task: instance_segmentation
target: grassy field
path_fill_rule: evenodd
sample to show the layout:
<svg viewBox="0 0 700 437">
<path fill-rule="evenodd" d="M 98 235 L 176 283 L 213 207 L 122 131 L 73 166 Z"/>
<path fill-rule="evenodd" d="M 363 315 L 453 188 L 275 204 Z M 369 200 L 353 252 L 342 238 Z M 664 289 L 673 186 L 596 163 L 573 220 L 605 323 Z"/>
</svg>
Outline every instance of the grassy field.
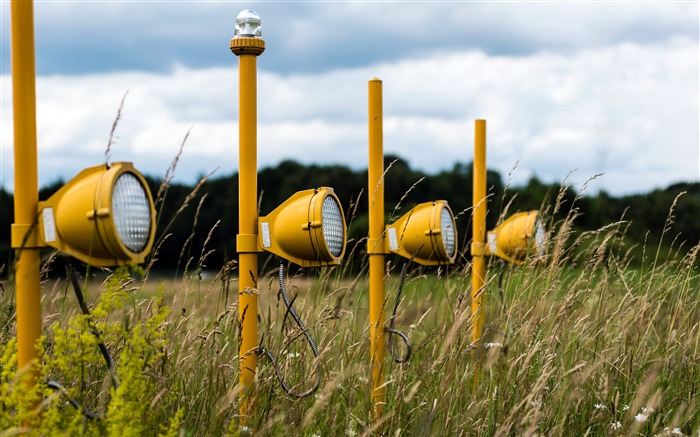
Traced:
<svg viewBox="0 0 700 437">
<path fill-rule="evenodd" d="M 348 436 L 380 434 L 389 436 L 528 435 L 700 435 L 700 283 L 696 266 L 698 247 L 673 250 L 667 257 L 650 247 L 642 265 L 629 266 L 622 222 L 569 239 L 565 222 L 551 237 L 546 262 L 513 267 L 492 260 L 486 292 L 486 324 L 482 342 L 471 345 L 470 265 L 455 269 L 408 269 L 394 324 L 411 338 L 413 357 L 402 365 L 386 360 L 387 399 L 384 416 L 373 421 L 369 390 L 368 289 L 366 271 L 350 277 L 335 267 L 287 277 L 294 305 L 319 345 L 323 379 L 319 390 L 308 398 L 296 400 L 282 392 L 273 368 L 263 355 L 259 359 L 255 413 L 248 425 L 259 435 Z M 44 377 L 62 382 L 70 398 L 106 417 L 90 421 L 66 402 L 66 397 L 39 384 L 36 396 L 44 398 L 41 423 L 23 399 L 28 397 L 16 369 L 13 285 L 3 284 L 0 329 L 0 436 L 21 434 L 29 423 L 35 435 L 237 435 L 248 430 L 239 428 L 237 272 L 234 264 L 209 276 L 196 272 L 173 278 L 149 276 L 122 270 L 83 281 L 93 318 L 82 316 L 67 280 L 46 280 L 43 285 L 44 340 L 42 346 Z M 288 384 L 300 392 L 312 385 L 315 360 L 280 298 L 276 265 L 261 268 L 258 290 L 260 344 L 275 354 Z M 386 312 L 391 317 L 399 285 L 399 266 L 389 265 Z M 94 322 L 115 362 L 116 376 L 108 372 L 90 328 Z M 397 353 L 405 347 L 397 340 Z"/>
</svg>

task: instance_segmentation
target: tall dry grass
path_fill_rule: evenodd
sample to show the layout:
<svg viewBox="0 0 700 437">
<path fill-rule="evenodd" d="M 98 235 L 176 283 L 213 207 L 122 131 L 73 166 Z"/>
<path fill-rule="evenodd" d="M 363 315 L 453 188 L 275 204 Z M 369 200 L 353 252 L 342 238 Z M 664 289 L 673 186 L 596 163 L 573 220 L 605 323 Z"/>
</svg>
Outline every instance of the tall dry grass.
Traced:
<svg viewBox="0 0 700 437">
<path fill-rule="evenodd" d="M 697 258 L 700 246 L 685 248 L 668 233 L 674 216 L 671 208 L 663 236 L 669 244 L 643 248 L 645 256 L 641 266 L 631 265 L 625 234 L 629 224 L 623 219 L 591 232 L 575 232 L 576 205 L 562 205 L 563 189 L 542 212 L 549 229 L 547 256 L 516 267 L 491 259 L 485 294 L 485 331 L 479 344 L 471 344 L 470 264 L 430 269 L 409 266 L 394 326 L 408 333 L 414 350 L 410 362 L 399 364 L 385 360 L 387 398 L 384 416 L 373 420 L 369 391 L 368 288 L 365 261 L 356 276 L 348 276 L 348 265 L 309 271 L 295 270 L 286 279 L 294 304 L 319 346 L 320 356 L 317 362 L 280 297 L 275 259 L 263 262 L 258 280 L 259 344 L 274 353 L 287 384 L 301 392 L 312 384 L 317 363 L 324 370 L 321 388 L 312 396 L 297 401 L 282 392 L 270 362 L 261 355 L 257 371 L 254 414 L 248 425 L 258 435 L 350 436 L 379 434 L 388 436 L 531 435 L 700 435 L 700 308 Z M 90 272 L 83 284 L 92 308 L 110 309 L 94 315 L 121 376 L 141 357 L 135 386 L 122 382 L 137 416 L 123 416 L 123 424 L 136 420 L 141 427 L 130 428 L 134 435 L 152 435 L 154 429 L 166 435 L 236 435 L 243 431 L 239 426 L 237 269 L 235 259 L 210 276 L 206 271 L 207 245 L 197 254 L 184 244 L 178 278 L 160 278 L 153 269 L 161 242 L 168 238 L 167 224 L 144 271 Z M 110 389 L 108 374 L 92 346 L 88 324 L 83 322 L 67 281 L 43 280 L 45 376 L 60 379 L 81 403 L 103 414 L 124 414 L 112 404 L 118 394 Z M 17 426 L 19 407 L 7 400 L 17 396 L 20 376 L 13 367 L 14 291 L 12 284 L 2 284 L 0 333 L 1 361 L 0 436 L 24 431 Z M 78 424 L 85 434 L 115 434 L 122 428 L 92 424 L 54 393 L 44 402 L 54 427 L 38 434 L 62 433 Z M 74 364 L 79 373 L 62 363 L 61 334 L 85 337 L 86 352 Z M 387 265 L 387 314 L 394 307 L 402 261 L 393 258 Z M 162 205 L 179 153 L 158 190 L 156 205 Z M 362 253 L 366 241 L 355 241 L 347 252 Z M 179 213 L 195 198 L 201 182 L 186 199 Z M 560 221 L 554 219 L 564 206 L 570 212 Z"/>
<path fill-rule="evenodd" d="M 368 290 L 366 274 L 345 278 L 338 267 L 295 273 L 286 278 L 294 304 L 318 343 L 324 380 L 317 394 L 298 401 L 282 392 L 270 363 L 261 355 L 258 368 L 255 415 L 249 425 L 262 435 L 485 435 L 698 435 L 700 420 L 700 312 L 697 264 L 698 246 L 685 250 L 680 246 L 661 264 L 657 248 L 648 248 L 649 258 L 642 266 L 630 266 L 623 235 L 628 225 L 624 220 L 592 232 L 573 233 L 574 214 L 550 226 L 549 251 L 544 264 L 532 262 L 515 268 L 492 260 L 486 292 L 484 341 L 471 345 L 470 267 L 408 270 L 394 326 L 410 335 L 414 354 L 407 364 L 394 364 L 386 354 L 387 400 L 384 417 L 373 421 L 369 390 Z M 166 424 L 178 410 L 184 411 L 180 429 L 186 435 L 238 434 L 238 377 L 237 272 L 233 262 L 209 278 L 196 268 L 187 268 L 180 279 L 160 279 L 152 273 L 146 281 L 122 278 L 125 306 L 107 317 L 115 323 L 133 325 L 149 317 L 158 294 L 171 312 L 163 324 L 166 345 L 156 365 L 143 369 L 151 381 L 141 400 L 149 406 L 145 420 L 152 424 Z M 258 290 L 260 344 L 274 352 L 288 384 L 300 391 L 312 385 L 315 361 L 297 326 L 293 324 L 280 297 L 275 263 L 261 269 Z M 79 314 L 65 281 L 44 283 L 45 327 Z M 400 268 L 389 263 L 386 312 L 393 308 Z M 92 280 L 86 284 L 93 304 L 99 301 L 105 286 Z M 117 357 L 125 341 L 116 337 L 107 345 Z M 87 394 L 84 401 L 100 407 L 98 396 Z M 3 343 L 14 333 L 4 322 Z M 51 345 L 52 333 L 47 330 L 46 344 Z M 68 406 L 64 414 L 80 415 Z M 10 301 L 3 297 L 3 310 Z"/>
</svg>

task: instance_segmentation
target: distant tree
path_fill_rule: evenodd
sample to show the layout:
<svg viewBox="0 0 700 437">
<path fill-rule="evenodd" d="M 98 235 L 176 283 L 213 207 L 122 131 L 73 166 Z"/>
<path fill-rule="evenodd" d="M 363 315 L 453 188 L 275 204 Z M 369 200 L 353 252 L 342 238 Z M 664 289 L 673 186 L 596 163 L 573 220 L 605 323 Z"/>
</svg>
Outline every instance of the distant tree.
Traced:
<svg viewBox="0 0 700 437">
<path fill-rule="evenodd" d="M 511 186 L 506 191 L 499 172 L 488 170 L 487 177 L 489 204 L 486 227 L 493 228 L 502 214 L 535 209 L 553 210 L 556 199 L 561 199 L 555 221 L 569 214 L 573 207 L 578 216 L 574 223 L 575 231 L 598 229 L 622 218 L 630 222 L 625 235 L 627 246 L 657 243 L 666 224 L 671 206 L 679 193 L 685 192 L 677 201 L 664 244 L 682 244 L 687 248 L 700 243 L 700 183 L 678 183 L 643 194 L 615 197 L 604 191 L 581 197 L 570 187 L 563 187 L 557 183 L 544 183 L 534 175 L 524 186 Z M 206 269 L 217 269 L 237 256 L 235 242 L 238 231 L 238 175 L 234 174 L 208 179 L 195 190 L 195 185 L 170 183 L 156 200 L 157 226 L 156 269 L 181 272 L 186 268 L 193 273 L 204 254 Z M 261 215 L 266 215 L 296 191 L 323 186 L 331 186 L 342 203 L 348 222 L 349 251 L 367 236 L 368 200 L 372 194 L 367 186 L 367 169 L 355 170 L 343 165 L 305 165 L 292 160 L 285 160 L 274 166 L 263 168 L 258 173 L 258 189 Z M 451 168 L 432 174 L 411 168 L 407 161 L 396 155 L 385 155 L 385 213 L 387 222 L 404 214 L 416 204 L 433 200 L 446 200 L 457 217 L 457 227 L 461 246 L 470 243 L 473 175 L 472 163 L 455 163 Z M 14 220 L 13 195 L 0 187 L 0 265 L 11 263 L 10 228 Z M 63 181 L 57 180 L 41 188 L 40 199 L 45 200 L 63 185 Z M 157 195 L 161 187 L 161 178 L 145 177 L 153 194 Z M 354 260 L 349 260 L 356 270 L 366 249 L 360 244 Z M 62 271 L 62 263 L 71 262 L 68 257 L 61 257 L 54 265 L 54 271 Z"/>
<path fill-rule="evenodd" d="M 5 264 L 5 274 L 6 274 L 12 257 L 10 244 L 11 234 L 11 226 L 14 221 L 14 203 L 12 194 L 5 190 L 4 187 L 0 187 L 0 267 Z"/>
</svg>

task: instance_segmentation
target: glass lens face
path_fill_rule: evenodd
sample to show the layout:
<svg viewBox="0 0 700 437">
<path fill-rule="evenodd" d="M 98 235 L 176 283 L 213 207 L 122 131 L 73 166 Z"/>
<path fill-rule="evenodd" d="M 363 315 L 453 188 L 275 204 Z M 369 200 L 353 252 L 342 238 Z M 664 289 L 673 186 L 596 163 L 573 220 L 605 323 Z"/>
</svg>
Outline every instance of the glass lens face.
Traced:
<svg viewBox="0 0 700 437">
<path fill-rule="evenodd" d="M 443 207 L 441 213 L 441 231 L 442 241 L 446 251 L 448 257 L 452 257 L 454 254 L 456 245 L 455 244 L 456 237 L 455 234 L 455 229 L 450 211 L 445 207 Z"/>
<path fill-rule="evenodd" d="M 343 218 L 339 207 L 335 199 L 331 196 L 327 196 L 323 201 L 322 212 L 322 227 L 325 240 L 328 247 L 331 253 L 334 257 L 340 256 L 342 252 L 345 238 L 344 233 Z"/>
<path fill-rule="evenodd" d="M 135 253 L 140 253 L 145 247 L 149 240 L 151 220 L 151 211 L 147 193 L 140 181 L 133 173 L 125 172 L 118 177 L 112 193 L 112 210 L 114 223 L 120 240 L 128 249 Z"/>
</svg>

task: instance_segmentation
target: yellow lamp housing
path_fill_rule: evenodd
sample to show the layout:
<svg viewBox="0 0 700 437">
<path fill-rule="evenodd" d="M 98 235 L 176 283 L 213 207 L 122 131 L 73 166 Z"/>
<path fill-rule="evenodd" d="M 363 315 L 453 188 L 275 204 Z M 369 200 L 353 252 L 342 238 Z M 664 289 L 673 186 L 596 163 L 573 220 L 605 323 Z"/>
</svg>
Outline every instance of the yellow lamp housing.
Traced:
<svg viewBox="0 0 700 437">
<path fill-rule="evenodd" d="M 541 222 L 538 217 L 538 211 L 531 211 L 516 213 L 507 219 L 493 230 L 488 232 L 486 250 L 488 255 L 495 255 L 505 260 L 515 264 L 520 264 L 524 262 L 529 254 L 535 254 L 538 258 L 542 258 L 545 253 L 545 231 Z"/>
<path fill-rule="evenodd" d="M 457 232 L 453 214 L 447 202 L 443 200 L 439 200 L 419 204 L 392 224 L 386 227 L 386 239 L 389 251 L 413 260 L 421 265 L 442 265 L 454 263 L 457 252 Z"/>
<path fill-rule="evenodd" d="M 321 187 L 297 192 L 269 214 L 258 219 L 258 227 L 259 243 L 261 248 L 304 267 L 315 267 L 339 264 L 345 252 L 347 231 L 342 207 L 332 188 Z"/>
<path fill-rule="evenodd" d="M 39 235 L 44 243 L 93 266 L 104 267 L 143 263 L 152 246 L 155 232 L 155 211 L 151 193 L 143 176 L 129 162 L 117 162 L 110 165 L 101 165 L 84 169 L 47 200 L 39 203 Z"/>
</svg>

